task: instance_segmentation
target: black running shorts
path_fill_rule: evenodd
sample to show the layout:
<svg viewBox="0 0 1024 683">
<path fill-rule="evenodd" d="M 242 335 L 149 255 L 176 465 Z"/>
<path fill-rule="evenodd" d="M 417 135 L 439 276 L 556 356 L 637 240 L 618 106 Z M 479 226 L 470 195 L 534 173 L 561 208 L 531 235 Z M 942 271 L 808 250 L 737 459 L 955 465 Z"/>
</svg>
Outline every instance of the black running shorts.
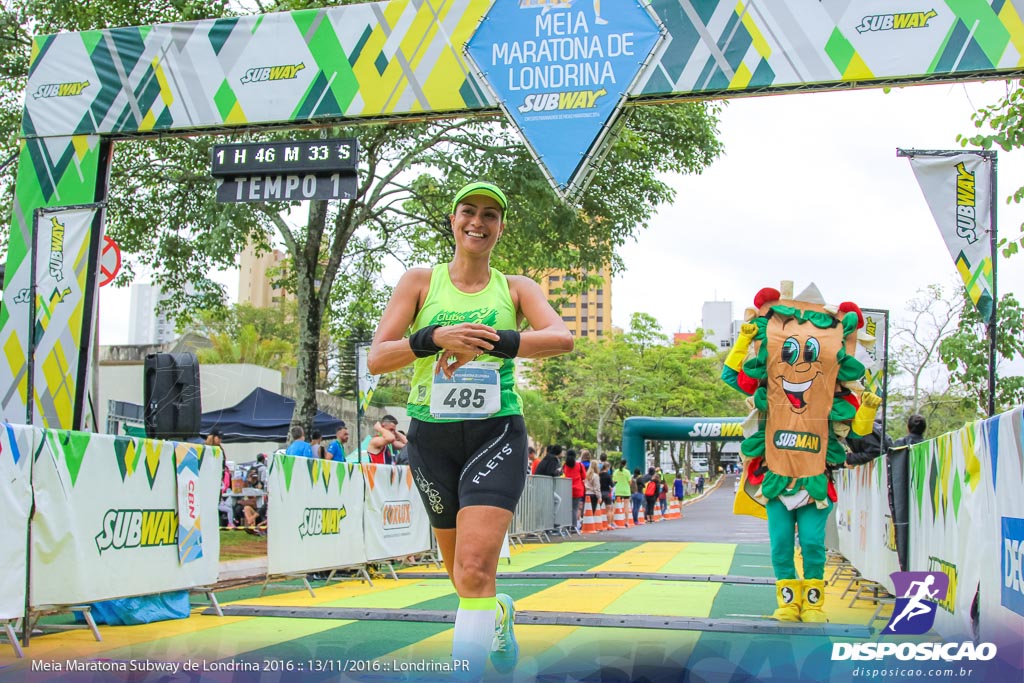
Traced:
<svg viewBox="0 0 1024 683">
<path fill-rule="evenodd" d="M 407 452 L 415 483 L 424 502 L 432 527 L 440 529 L 455 529 L 457 513 L 463 507 L 483 505 L 514 511 L 525 486 L 527 465 L 527 437 L 524 419 L 521 414 L 477 420 L 436 423 L 412 419 L 409 427 Z"/>
</svg>

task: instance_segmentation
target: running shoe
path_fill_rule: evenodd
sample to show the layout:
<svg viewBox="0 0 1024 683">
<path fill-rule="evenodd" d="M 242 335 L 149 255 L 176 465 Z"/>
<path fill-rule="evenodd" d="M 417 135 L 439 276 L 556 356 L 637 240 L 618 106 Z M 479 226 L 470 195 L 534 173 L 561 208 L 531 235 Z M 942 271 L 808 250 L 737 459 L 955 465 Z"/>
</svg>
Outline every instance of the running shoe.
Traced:
<svg viewBox="0 0 1024 683">
<path fill-rule="evenodd" d="M 508 673 L 513 670 L 518 660 L 519 650 L 514 631 L 515 610 L 512 598 L 506 594 L 497 594 L 496 598 L 501 612 L 500 620 L 496 623 L 490 658 L 491 664 L 498 673 Z"/>
</svg>

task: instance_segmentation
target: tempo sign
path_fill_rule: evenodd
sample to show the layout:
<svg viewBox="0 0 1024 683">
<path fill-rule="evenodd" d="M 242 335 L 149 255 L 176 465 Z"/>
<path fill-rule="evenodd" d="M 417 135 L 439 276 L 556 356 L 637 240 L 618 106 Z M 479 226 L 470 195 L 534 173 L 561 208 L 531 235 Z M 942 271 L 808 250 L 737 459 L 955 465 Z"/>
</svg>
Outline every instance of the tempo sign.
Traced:
<svg viewBox="0 0 1024 683">
<path fill-rule="evenodd" d="M 344 199 L 355 197 L 357 189 L 356 175 L 358 160 L 358 145 L 355 139 L 314 140 L 232 144 L 215 146 L 212 153 L 211 173 L 219 182 L 217 189 L 217 202 L 253 202 Z"/>
</svg>

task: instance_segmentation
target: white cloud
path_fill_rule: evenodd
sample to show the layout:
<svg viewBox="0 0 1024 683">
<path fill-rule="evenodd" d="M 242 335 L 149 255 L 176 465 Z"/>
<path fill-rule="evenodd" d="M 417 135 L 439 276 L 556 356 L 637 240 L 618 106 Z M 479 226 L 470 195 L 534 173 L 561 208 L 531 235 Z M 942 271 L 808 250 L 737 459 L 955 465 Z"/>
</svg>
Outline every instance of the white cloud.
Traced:
<svg viewBox="0 0 1024 683">
<path fill-rule="evenodd" d="M 724 109 L 719 130 L 726 152 L 701 176 L 673 177 L 670 182 L 679 191 L 674 205 L 660 208 L 650 228 L 620 252 L 628 269 L 614 281 L 613 322 L 625 328 L 633 311 L 652 313 L 667 333 L 693 330 L 700 325 L 702 303 L 712 300 L 732 300 L 738 316 L 760 288 L 793 279 L 797 292 L 813 280 L 828 301 L 852 300 L 863 307 L 889 309 L 896 318 L 902 317 L 906 302 L 920 289 L 935 282 L 947 285 L 957 279 L 954 266 L 906 159 L 896 157 L 896 148 L 960 149 L 955 136 L 975 131 L 970 116 L 975 108 L 994 103 L 1006 90 L 1006 82 L 980 84 L 919 86 L 896 89 L 793 94 L 732 100 Z M 999 235 L 1017 236 L 1024 213 L 1019 205 L 1007 205 L 1004 198 L 1024 182 L 1024 155 L 1018 151 L 999 154 Z M 998 290 L 1024 296 L 1024 254 L 999 263 Z"/>
</svg>

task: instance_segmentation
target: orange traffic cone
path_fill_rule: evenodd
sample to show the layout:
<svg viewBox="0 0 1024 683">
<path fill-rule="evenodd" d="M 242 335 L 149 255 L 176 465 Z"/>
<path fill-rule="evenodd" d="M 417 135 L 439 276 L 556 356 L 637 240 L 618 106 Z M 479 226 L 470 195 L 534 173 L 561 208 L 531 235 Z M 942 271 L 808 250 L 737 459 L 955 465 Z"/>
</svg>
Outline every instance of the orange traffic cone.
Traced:
<svg viewBox="0 0 1024 683">
<path fill-rule="evenodd" d="M 655 501 L 654 508 L 653 522 L 659 522 L 663 520 L 660 508 L 660 502 Z"/>
<path fill-rule="evenodd" d="M 680 505 L 678 500 L 673 500 L 669 502 L 668 513 L 666 516 L 667 519 L 677 519 L 681 517 Z"/>
<path fill-rule="evenodd" d="M 620 528 L 624 528 L 627 526 L 626 519 L 627 515 L 625 513 L 625 501 L 621 498 L 615 499 L 615 507 L 613 515 L 613 521 L 616 526 Z"/>
<path fill-rule="evenodd" d="M 600 500 L 598 504 L 597 510 L 595 510 L 595 525 L 598 531 L 603 531 L 608 530 L 607 514 L 607 510 L 603 500 Z"/>
<path fill-rule="evenodd" d="M 588 501 L 584 501 L 584 508 L 583 519 L 581 529 L 581 534 L 591 534 L 596 532 L 593 513 Z"/>
</svg>

